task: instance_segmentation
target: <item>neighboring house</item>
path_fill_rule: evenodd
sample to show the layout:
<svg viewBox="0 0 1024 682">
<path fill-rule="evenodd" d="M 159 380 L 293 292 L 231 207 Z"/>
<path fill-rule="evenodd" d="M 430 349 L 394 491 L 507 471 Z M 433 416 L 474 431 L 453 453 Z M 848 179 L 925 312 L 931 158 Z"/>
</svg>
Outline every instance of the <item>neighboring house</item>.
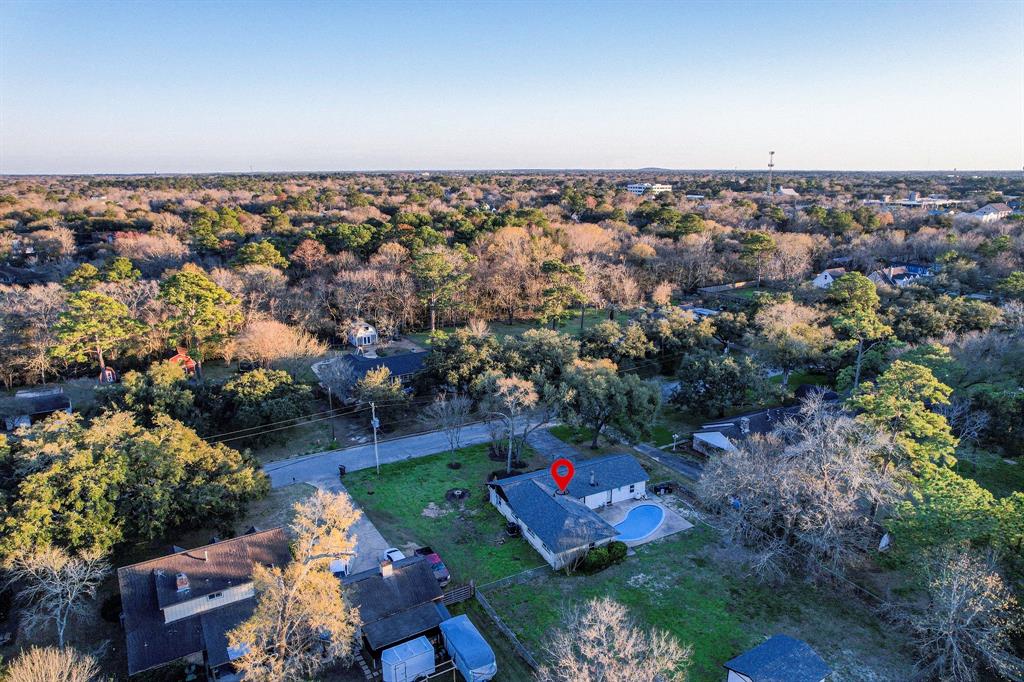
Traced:
<svg viewBox="0 0 1024 682">
<path fill-rule="evenodd" d="M 601 507 L 646 496 L 646 483 L 649 477 L 637 460 L 625 453 L 575 463 L 575 474 L 564 493 L 560 493 L 547 469 L 490 481 L 488 485 L 490 501 L 506 519 L 520 526 L 524 538 L 553 568 L 558 569 L 572 562 L 591 548 L 607 544 L 618 535 L 617 530 L 593 511 Z"/>
<path fill-rule="evenodd" d="M 637 183 L 627 185 L 626 190 L 634 195 L 641 196 L 646 194 L 655 195 L 672 191 L 672 186 L 667 184 Z"/>
<path fill-rule="evenodd" d="M 885 286 L 893 288 L 903 288 L 931 275 L 930 269 L 926 266 L 918 264 L 893 264 L 888 267 L 874 271 L 867 277 L 877 286 Z"/>
<path fill-rule="evenodd" d="M 72 413 L 72 406 L 70 400 L 64 393 L 62 387 L 50 387 L 46 388 L 26 389 L 18 390 L 12 399 L 4 399 L 1 404 L 6 430 L 12 431 L 20 427 L 26 427 L 38 422 L 58 412 Z"/>
<path fill-rule="evenodd" d="M 956 221 L 964 223 L 968 223 L 972 222 L 977 223 L 986 224 L 998 221 L 1008 217 L 1013 213 L 1013 209 L 1006 203 L 992 203 L 982 207 L 972 212 L 961 213 L 956 216 Z"/>
<path fill-rule="evenodd" d="M 393 377 L 397 377 L 404 383 L 422 371 L 427 353 L 423 352 L 414 352 L 382 357 L 368 357 L 353 353 L 342 356 L 341 360 L 350 366 L 353 376 L 353 382 L 360 381 L 369 371 L 382 367 L 387 367 Z"/>
<path fill-rule="evenodd" d="M 693 434 L 692 448 L 708 456 L 713 456 L 728 452 L 735 451 L 740 444 L 753 435 L 761 435 L 769 433 L 780 423 L 789 417 L 798 415 L 801 409 L 801 405 L 755 411 L 730 418 L 703 424 L 700 430 Z M 822 392 L 824 401 L 832 403 L 837 401 L 839 397 L 835 392 L 810 385 L 800 385 L 795 392 L 795 397 L 802 400 L 814 392 Z"/>
<path fill-rule="evenodd" d="M 826 289 L 831 287 L 835 280 L 847 273 L 847 269 L 840 267 L 838 268 L 831 268 L 824 270 L 816 276 L 812 282 L 813 286 L 820 289 Z"/>
<path fill-rule="evenodd" d="M 824 682 L 833 672 L 820 656 L 805 642 L 782 634 L 773 636 L 759 645 L 725 663 L 724 667 L 729 671 L 727 682 Z"/>
<path fill-rule="evenodd" d="M 374 345 L 378 343 L 378 333 L 375 327 L 364 321 L 357 321 L 350 326 L 348 331 L 347 338 L 349 344 L 358 348 L 366 346 Z"/>
<path fill-rule="evenodd" d="M 696 201 L 700 201 L 705 199 L 705 194 L 689 194 L 689 193 L 685 195 L 686 200 Z"/>
<path fill-rule="evenodd" d="M 364 655 L 376 665 L 385 649 L 425 635 L 435 644 L 439 641 L 439 625 L 451 616 L 442 603 L 443 593 L 425 557 L 413 556 L 395 562 L 385 559 L 378 567 L 341 578 L 341 583 L 351 604 L 359 609 L 361 624 L 359 637 Z"/>
<path fill-rule="evenodd" d="M 795 200 L 800 198 L 800 194 L 796 190 L 792 188 L 781 187 L 775 192 L 775 196 L 779 198 L 786 199 Z"/>
<path fill-rule="evenodd" d="M 215 680 L 238 680 L 230 662 L 246 652 L 228 648 L 226 633 L 249 618 L 255 606 L 252 572 L 255 564 L 267 566 L 285 566 L 291 559 L 288 540 L 282 528 L 249 534 L 117 569 L 121 594 L 129 676 L 182 660 L 206 666 Z"/>
<path fill-rule="evenodd" d="M 175 355 L 168 359 L 168 362 L 174 362 L 181 366 L 187 376 L 196 376 L 198 365 L 196 361 L 190 357 L 186 348 L 177 346 Z"/>
</svg>

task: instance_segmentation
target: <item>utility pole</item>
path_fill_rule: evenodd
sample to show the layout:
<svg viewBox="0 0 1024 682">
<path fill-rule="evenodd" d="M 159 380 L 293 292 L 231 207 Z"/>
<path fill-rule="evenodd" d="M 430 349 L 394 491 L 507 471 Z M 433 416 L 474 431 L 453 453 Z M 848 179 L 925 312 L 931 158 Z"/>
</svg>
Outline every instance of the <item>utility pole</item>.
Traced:
<svg viewBox="0 0 1024 682">
<path fill-rule="evenodd" d="M 335 424 L 333 410 L 333 406 L 332 391 L 330 386 L 327 387 L 329 402 L 329 406 L 331 423 L 332 435 L 332 441 L 336 441 Z"/>
<path fill-rule="evenodd" d="M 378 476 L 380 472 L 380 465 L 378 447 L 378 437 L 377 433 L 380 423 L 375 412 L 375 403 L 371 401 L 371 412 L 372 416 L 371 421 L 371 425 L 373 429 L 374 449 L 376 468 Z"/>
<path fill-rule="evenodd" d="M 768 194 L 770 201 L 773 206 L 774 202 L 774 195 L 773 191 L 772 178 L 774 164 L 774 160 L 773 162 L 775 151 L 770 151 L 769 161 L 768 166 Z"/>
</svg>

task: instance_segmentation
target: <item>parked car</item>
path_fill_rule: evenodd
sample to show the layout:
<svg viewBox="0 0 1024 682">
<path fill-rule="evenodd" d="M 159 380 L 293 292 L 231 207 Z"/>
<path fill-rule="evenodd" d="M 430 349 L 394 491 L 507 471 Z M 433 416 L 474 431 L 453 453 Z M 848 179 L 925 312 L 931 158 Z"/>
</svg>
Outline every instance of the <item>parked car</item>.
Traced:
<svg viewBox="0 0 1024 682">
<path fill-rule="evenodd" d="M 442 588 L 449 584 L 451 577 L 450 572 L 445 565 L 439 555 L 431 547 L 427 546 L 415 550 L 416 555 L 424 556 L 430 565 L 435 577 Z"/>
<path fill-rule="evenodd" d="M 399 549 L 391 547 L 385 550 L 381 557 L 381 560 L 389 560 L 393 562 L 396 562 L 405 558 L 405 556 Z"/>
</svg>

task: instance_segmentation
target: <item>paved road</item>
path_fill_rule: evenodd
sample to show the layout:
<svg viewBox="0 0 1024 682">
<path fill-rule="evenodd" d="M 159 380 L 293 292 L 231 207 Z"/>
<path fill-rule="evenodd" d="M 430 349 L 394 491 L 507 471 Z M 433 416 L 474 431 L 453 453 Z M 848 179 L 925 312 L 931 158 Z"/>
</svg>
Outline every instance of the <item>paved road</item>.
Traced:
<svg viewBox="0 0 1024 682">
<path fill-rule="evenodd" d="M 702 465 L 682 456 L 675 454 L 670 451 L 663 450 L 647 444 L 640 444 L 633 447 L 639 451 L 647 455 L 695 482 L 701 478 L 703 471 Z"/>
<path fill-rule="evenodd" d="M 339 481 L 338 465 L 345 464 L 347 471 L 355 471 L 376 466 L 372 443 L 343 449 L 333 450 L 269 463 L 262 468 L 270 478 L 272 487 L 276 488 L 298 482 L 305 482 L 321 488 L 329 489 Z M 444 452 L 449 449 L 449 442 L 443 431 L 433 431 L 381 442 L 378 447 L 381 465 Z M 553 437 L 544 429 L 536 429 L 527 441 L 535 447 L 541 442 L 540 451 L 551 459 L 572 453 L 572 447 Z M 491 441 L 490 435 L 485 423 L 475 423 L 462 428 L 461 443 L 463 447 Z"/>
<path fill-rule="evenodd" d="M 546 428 L 538 428 L 527 436 L 527 443 L 538 453 L 544 456 L 550 461 L 563 457 L 574 460 L 580 458 L 580 452 L 576 447 L 557 438 Z"/>
<path fill-rule="evenodd" d="M 373 442 L 365 445 L 330 451 L 270 463 L 262 467 L 270 478 L 272 487 L 277 488 L 297 482 L 305 482 L 323 488 L 328 488 L 338 482 L 338 465 L 344 464 L 349 472 L 375 467 Z M 449 449 L 448 439 L 442 431 L 434 431 L 379 443 L 379 456 L 381 465 L 443 452 Z M 490 437 L 485 424 L 470 424 L 462 430 L 462 446 L 468 446 L 489 441 Z"/>
</svg>

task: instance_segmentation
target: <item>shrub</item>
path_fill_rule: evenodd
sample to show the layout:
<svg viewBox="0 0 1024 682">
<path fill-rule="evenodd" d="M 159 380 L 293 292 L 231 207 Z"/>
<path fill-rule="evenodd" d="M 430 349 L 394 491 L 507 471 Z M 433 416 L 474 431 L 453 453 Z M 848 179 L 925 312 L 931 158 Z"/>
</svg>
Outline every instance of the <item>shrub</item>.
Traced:
<svg viewBox="0 0 1024 682">
<path fill-rule="evenodd" d="M 607 567 L 610 563 L 609 552 L 605 547 L 597 547 L 588 552 L 583 561 L 581 567 L 583 571 L 588 573 L 600 571 Z"/>
<path fill-rule="evenodd" d="M 626 544 L 620 541 L 613 541 L 607 546 L 609 557 L 611 563 L 616 563 L 623 560 L 627 554 L 628 548 Z"/>
</svg>

